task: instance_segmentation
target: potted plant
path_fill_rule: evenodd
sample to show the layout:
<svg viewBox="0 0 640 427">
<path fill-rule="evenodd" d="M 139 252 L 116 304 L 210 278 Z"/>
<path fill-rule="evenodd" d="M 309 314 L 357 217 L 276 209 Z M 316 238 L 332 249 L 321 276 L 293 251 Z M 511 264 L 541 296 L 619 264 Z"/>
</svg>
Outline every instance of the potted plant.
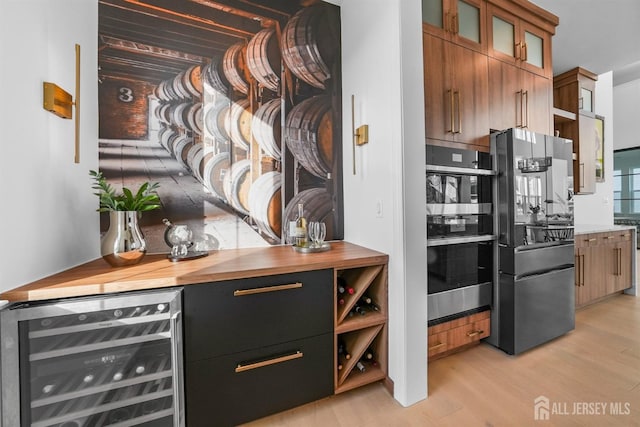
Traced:
<svg viewBox="0 0 640 427">
<path fill-rule="evenodd" d="M 90 170 L 89 173 L 94 181 L 92 188 L 97 191 L 95 195 L 99 196 L 99 212 L 109 212 L 110 223 L 107 232 L 101 237 L 101 255 L 111 265 L 115 267 L 130 265 L 140 262 L 146 253 L 146 243 L 138 224 L 138 220 L 141 212 L 160 208 L 160 199 L 157 193 L 158 183 L 144 182 L 135 193 L 124 186 L 121 193 L 117 193 L 115 189 L 108 183 L 102 173 L 98 171 Z"/>
</svg>

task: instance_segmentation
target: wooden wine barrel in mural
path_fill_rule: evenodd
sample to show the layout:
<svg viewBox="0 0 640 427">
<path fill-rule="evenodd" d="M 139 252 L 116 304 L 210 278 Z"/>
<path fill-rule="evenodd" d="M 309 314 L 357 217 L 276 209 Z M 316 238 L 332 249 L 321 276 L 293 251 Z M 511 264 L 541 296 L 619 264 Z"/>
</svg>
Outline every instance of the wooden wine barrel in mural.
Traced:
<svg viewBox="0 0 640 427">
<path fill-rule="evenodd" d="M 193 144 L 193 138 L 189 137 L 185 135 L 181 135 L 173 144 L 173 155 L 176 160 L 183 168 L 188 169 L 187 159 L 187 155 L 189 150 Z"/>
<path fill-rule="evenodd" d="M 204 146 L 203 143 L 194 143 L 189 147 L 186 157 L 186 162 L 188 167 L 192 174 L 197 180 L 202 182 L 202 176 L 200 168 L 200 162 L 203 158 L 202 154 L 204 150 Z"/>
<path fill-rule="evenodd" d="M 267 28 L 260 31 L 254 35 L 247 45 L 246 52 L 247 64 L 249 71 L 253 77 L 265 87 L 275 92 L 277 92 L 280 81 L 281 65 L 281 55 L 275 29 L 271 28 Z"/>
<path fill-rule="evenodd" d="M 170 123 L 180 128 L 186 128 L 186 125 L 184 117 L 184 111 L 191 107 L 191 102 L 184 102 L 176 104 L 171 104 L 170 111 L 169 110 L 170 116 Z"/>
<path fill-rule="evenodd" d="M 335 35 L 339 22 L 339 18 L 332 6 L 322 4 L 318 4 L 300 10 L 288 21 L 282 32 L 282 56 L 287 66 L 296 76 L 310 85 L 325 90 L 325 81 L 331 77 L 331 67 L 339 51 L 339 42 Z"/>
<path fill-rule="evenodd" d="M 212 58 L 210 63 L 205 66 L 203 73 L 203 81 L 207 83 L 215 92 L 223 96 L 228 95 L 229 83 L 222 69 L 222 57 L 216 56 Z"/>
<path fill-rule="evenodd" d="M 244 42 L 238 42 L 227 49 L 223 58 L 223 71 L 228 81 L 235 90 L 246 95 L 249 91 L 249 78 L 246 63 L 246 46 Z"/>
<path fill-rule="evenodd" d="M 190 67 L 176 76 L 176 83 L 180 88 L 181 92 L 186 94 L 188 98 L 201 98 L 203 89 L 201 75 L 201 65 L 195 65 Z"/>
<path fill-rule="evenodd" d="M 201 135 L 203 131 L 203 122 L 202 103 L 200 102 L 191 104 L 189 108 L 184 111 L 183 116 L 183 120 L 187 129 Z"/>
<path fill-rule="evenodd" d="M 253 115 L 251 130 L 254 137 L 262 149 L 267 155 L 279 160 L 281 155 L 280 147 L 281 147 L 281 99 L 273 99 L 260 106 Z"/>
<path fill-rule="evenodd" d="M 281 196 L 281 172 L 273 171 L 264 174 L 254 181 L 250 189 L 248 202 L 251 215 L 260 231 L 273 239 L 279 239 L 281 232 L 282 215 Z"/>
<path fill-rule="evenodd" d="M 207 110 L 204 119 L 204 125 L 209 134 L 219 141 L 223 142 L 229 140 L 229 135 L 227 131 L 229 116 L 230 104 L 229 102 L 219 102 L 215 104 L 207 106 Z"/>
<path fill-rule="evenodd" d="M 326 240 L 330 240 L 333 238 L 335 226 L 334 221 L 334 207 L 332 198 L 325 188 L 312 188 L 300 192 L 293 197 L 286 206 L 284 216 L 284 233 L 288 233 L 286 225 L 291 221 L 295 220 L 298 211 L 297 207 L 299 203 L 303 203 L 304 213 L 308 222 L 316 221 L 319 222 L 325 222 L 326 226 Z M 288 235 L 285 237 L 288 242 Z"/>
<path fill-rule="evenodd" d="M 205 151 L 204 144 L 200 143 L 193 145 L 188 154 L 187 159 L 187 163 L 192 173 L 200 182 L 204 183 L 204 173 L 205 161 L 213 155 L 206 156 Z"/>
<path fill-rule="evenodd" d="M 248 99 L 244 99 L 233 102 L 231 106 L 230 116 L 227 125 L 227 132 L 231 140 L 236 146 L 245 150 L 249 150 L 251 137 L 252 114 L 250 110 L 250 104 Z"/>
<path fill-rule="evenodd" d="M 175 141 L 179 136 L 178 132 L 173 129 L 166 127 L 159 135 L 160 143 L 169 153 L 173 154 L 173 146 Z"/>
<path fill-rule="evenodd" d="M 249 215 L 249 207 L 248 200 L 251 183 L 251 161 L 247 159 L 238 161 L 232 164 L 223 181 L 224 194 L 229 204 L 237 211 L 245 215 Z"/>
<path fill-rule="evenodd" d="M 154 111 L 154 116 L 161 122 L 166 124 L 170 124 L 171 122 L 170 111 L 171 105 L 167 103 L 163 103 L 157 105 Z"/>
<path fill-rule="evenodd" d="M 284 134 L 286 144 L 293 155 L 304 168 L 317 177 L 326 178 L 330 172 L 333 159 L 333 123 L 331 107 L 331 97 L 323 95 L 306 99 L 291 109 L 286 119 Z"/>
<path fill-rule="evenodd" d="M 216 197 L 226 202 L 226 197 L 224 191 L 224 179 L 227 174 L 230 167 L 230 158 L 229 153 L 219 153 L 209 158 L 205 164 L 203 174 L 203 181 L 208 190 Z"/>
</svg>

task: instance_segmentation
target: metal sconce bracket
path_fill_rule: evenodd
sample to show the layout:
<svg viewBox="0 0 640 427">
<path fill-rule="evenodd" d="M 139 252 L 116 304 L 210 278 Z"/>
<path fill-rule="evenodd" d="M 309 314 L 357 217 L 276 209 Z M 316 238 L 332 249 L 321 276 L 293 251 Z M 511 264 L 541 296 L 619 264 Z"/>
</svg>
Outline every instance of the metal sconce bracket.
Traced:
<svg viewBox="0 0 640 427">
<path fill-rule="evenodd" d="M 80 130 L 80 45 L 75 44 L 76 63 L 75 72 L 76 74 L 75 89 L 76 98 L 74 102 L 72 95 L 67 92 L 56 84 L 49 82 L 43 82 L 43 108 L 51 112 L 64 119 L 73 119 L 73 106 L 76 110 L 75 119 L 75 151 L 74 162 L 79 164 L 80 160 L 79 156 L 80 142 L 79 138 Z"/>
<path fill-rule="evenodd" d="M 351 99 L 352 115 L 352 130 L 353 148 L 352 152 L 353 160 L 353 174 L 356 174 L 355 146 L 361 146 L 369 142 L 369 129 L 368 125 L 361 125 L 356 130 L 355 125 L 355 95 L 352 95 Z"/>
</svg>

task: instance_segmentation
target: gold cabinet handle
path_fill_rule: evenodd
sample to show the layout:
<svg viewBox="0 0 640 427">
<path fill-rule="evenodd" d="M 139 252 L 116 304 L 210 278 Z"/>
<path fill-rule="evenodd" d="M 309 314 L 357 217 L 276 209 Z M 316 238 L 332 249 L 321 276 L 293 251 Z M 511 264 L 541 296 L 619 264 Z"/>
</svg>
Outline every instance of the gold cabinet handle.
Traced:
<svg viewBox="0 0 640 427">
<path fill-rule="evenodd" d="M 606 239 L 613 239 L 617 236 L 605 236 Z"/>
<path fill-rule="evenodd" d="M 526 41 L 521 43 L 522 49 L 524 53 L 522 56 L 522 61 L 525 61 L 525 63 L 528 59 L 528 53 Z"/>
<path fill-rule="evenodd" d="M 449 12 L 447 12 L 445 13 L 444 26 L 444 31 L 447 32 L 451 32 L 450 27 L 449 19 L 450 15 Z"/>
<path fill-rule="evenodd" d="M 236 368 L 235 367 L 235 372 L 238 373 L 259 368 L 268 366 L 296 359 L 302 358 L 304 354 L 300 351 L 296 351 L 295 353 L 271 359 L 250 364 L 244 365 L 238 364 Z"/>
<path fill-rule="evenodd" d="M 296 282 L 296 283 L 264 287 L 247 289 L 243 290 L 234 290 L 234 296 L 236 297 L 264 293 L 280 291 L 301 288 L 304 284 L 300 282 Z"/>
<path fill-rule="evenodd" d="M 597 241 L 597 238 L 591 238 L 587 239 L 584 239 L 585 242 L 593 242 Z"/>
<path fill-rule="evenodd" d="M 455 125 L 454 104 L 454 93 L 453 89 L 452 89 L 448 91 L 450 100 L 450 128 L 447 132 L 455 133 Z"/>
<path fill-rule="evenodd" d="M 528 100 L 528 91 L 524 91 L 523 94 L 523 102 L 525 105 L 525 113 L 523 116 L 523 128 L 528 128 L 529 115 Z M 526 102 L 524 102 L 525 97 L 526 98 Z"/>
<path fill-rule="evenodd" d="M 453 29 L 454 27 L 453 33 L 457 35 L 458 33 L 459 35 L 459 16 L 457 13 L 455 16 L 454 14 L 452 18 L 453 24 Z"/>
<path fill-rule="evenodd" d="M 469 337 L 473 337 L 481 334 L 485 332 L 482 330 L 474 330 L 476 331 L 471 331 L 466 334 Z"/>
<path fill-rule="evenodd" d="M 617 248 L 618 260 L 618 276 L 622 276 L 622 248 Z"/>
<path fill-rule="evenodd" d="M 519 100 L 520 119 L 520 123 L 518 125 L 517 116 L 516 119 L 516 127 L 520 128 L 524 127 L 524 98 L 523 94 L 524 94 L 523 90 L 521 90 L 517 92 L 516 91 L 517 97 Z"/>
<path fill-rule="evenodd" d="M 446 343 L 439 343 L 435 345 L 429 347 L 428 350 L 429 351 L 440 348 L 446 345 Z"/>
<path fill-rule="evenodd" d="M 519 42 L 515 44 L 514 49 L 514 55 L 517 60 L 521 59 L 521 55 L 520 50 L 521 43 Z"/>
<path fill-rule="evenodd" d="M 457 99 L 457 103 L 456 104 L 457 108 L 458 120 L 458 126 L 457 133 L 462 134 L 462 125 L 461 108 L 460 103 L 461 105 L 461 96 L 459 91 L 455 91 L 454 94 Z"/>
<path fill-rule="evenodd" d="M 580 285 L 583 286 L 585 285 L 584 280 L 584 263 L 584 254 L 581 254 L 580 257 L 581 257 L 580 266 L 581 271 L 580 274 L 580 281 L 581 279 Z"/>
</svg>

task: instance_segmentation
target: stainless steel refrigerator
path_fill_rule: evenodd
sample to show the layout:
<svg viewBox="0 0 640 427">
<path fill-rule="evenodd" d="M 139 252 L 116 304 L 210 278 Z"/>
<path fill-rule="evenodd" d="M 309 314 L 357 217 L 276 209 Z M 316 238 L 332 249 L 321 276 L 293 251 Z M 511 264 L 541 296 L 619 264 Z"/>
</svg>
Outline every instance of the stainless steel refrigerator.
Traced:
<svg viewBox="0 0 640 427">
<path fill-rule="evenodd" d="M 510 354 L 518 354 L 565 334 L 575 327 L 575 306 L 574 273 L 572 140 L 534 133 L 523 129 L 510 129 L 492 135 L 492 147 L 497 171 L 496 188 L 498 251 L 491 336 L 488 341 Z"/>
</svg>

